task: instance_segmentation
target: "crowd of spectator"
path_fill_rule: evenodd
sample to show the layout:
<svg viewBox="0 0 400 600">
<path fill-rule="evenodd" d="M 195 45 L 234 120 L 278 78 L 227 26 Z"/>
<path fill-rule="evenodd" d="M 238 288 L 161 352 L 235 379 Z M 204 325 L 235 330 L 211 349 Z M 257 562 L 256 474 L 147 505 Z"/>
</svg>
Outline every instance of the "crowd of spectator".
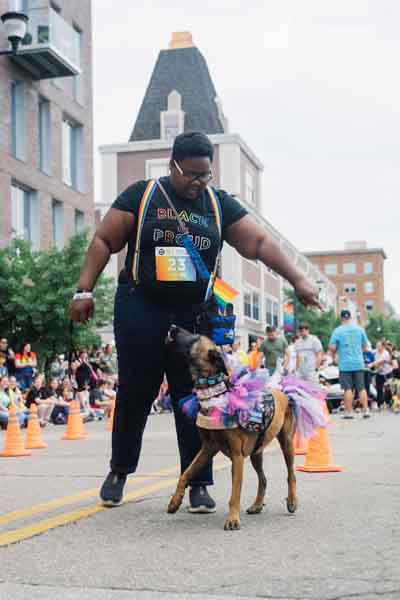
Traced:
<svg viewBox="0 0 400 600">
<path fill-rule="evenodd" d="M 337 368 L 337 376 L 332 379 L 339 383 L 339 370 L 338 357 L 336 353 L 324 348 L 318 337 L 312 334 L 308 323 L 300 323 L 296 333 L 286 338 L 282 332 L 276 328 L 271 326 L 266 328 L 266 336 L 250 341 L 247 351 L 242 348 L 240 339 L 236 338 L 232 346 L 224 346 L 224 351 L 232 355 L 243 365 L 253 369 L 260 368 L 266 368 L 271 376 L 276 370 L 289 374 L 293 374 L 314 384 L 322 384 L 329 387 L 329 382 L 323 373 L 327 367 Z M 396 411 L 400 411 L 400 353 L 395 344 L 383 338 L 376 343 L 376 348 L 372 348 L 367 339 L 367 347 L 363 349 L 364 368 L 363 372 L 365 388 L 368 398 L 368 403 L 371 408 L 378 411 L 386 407 Z M 354 406 L 358 406 L 358 390 L 354 389 Z M 343 401 L 339 407 L 344 410 Z"/>
<path fill-rule="evenodd" d="M 69 364 L 65 355 L 56 355 L 50 363 L 46 373 L 39 373 L 37 357 L 29 342 L 24 342 L 16 352 L 10 347 L 6 338 L 0 338 L 0 428 L 7 428 L 9 408 L 12 402 L 16 407 L 21 427 L 27 426 L 30 406 L 36 403 L 40 425 L 44 427 L 49 423 L 66 425 L 70 401 L 78 398 L 84 422 L 109 417 L 116 397 L 117 377 L 117 359 L 113 345 L 108 344 L 101 348 L 81 349 Z M 337 365 L 337 357 L 331 353 L 325 352 L 319 339 L 311 333 L 308 323 L 299 325 L 297 334 L 287 339 L 276 327 L 267 327 L 266 336 L 250 342 L 247 351 L 242 349 L 240 341 L 237 337 L 232 345 L 224 347 L 225 352 L 231 354 L 243 365 L 253 369 L 266 367 L 271 375 L 277 370 L 299 376 L 313 383 L 327 382 L 322 369 Z M 386 405 L 400 412 L 400 353 L 394 344 L 382 338 L 374 348 L 363 348 L 365 387 L 371 409 L 380 410 Z M 171 406 L 167 381 L 165 377 L 153 405 L 152 413 L 170 412 Z"/>
<path fill-rule="evenodd" d="M 33 403 L 37 405 L 38 418 L 42 428 L 50 423 L 64 425 L 67 421 L 70 402 L 75 398 L 79 401 L 83 420 L 88 421 L 109 417 L 116 397 L 117 375 L 117 360 L 113 346 L 109 344 L 102 348 L 81 349 L 69 363 L 64 354 L 55 356 L 44 373 L 39 372 L 37 357 L 29 342 L 25 342 L 15 351 L 9 346 L 7 338 L 2 337 L 0 341 L 0 425 L 3 429 L 7 427 L 10 404 L 16 405 L 18 418 L 22 427 L 27 425 L 30 407 Z"/>
</svg>

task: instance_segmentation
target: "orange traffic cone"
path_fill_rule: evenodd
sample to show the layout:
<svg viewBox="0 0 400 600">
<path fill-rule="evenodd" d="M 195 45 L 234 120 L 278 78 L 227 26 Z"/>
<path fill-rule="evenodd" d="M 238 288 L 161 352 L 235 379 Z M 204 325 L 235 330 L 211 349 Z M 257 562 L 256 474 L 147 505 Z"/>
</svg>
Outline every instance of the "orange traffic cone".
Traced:
<svg viewBox="0 0 400 600">
<path fill-rule="evenodd" d="M 115 409 L 115 398 L 112 402 L 111 411 L 110 416 L 108 420 L 108 431 L 110 431 L 110 433 L 113 429 L 113 425 Z"/>
<path fill-rule="evenodd" d="M 78 400 L 71 400 L 69 407 L 69 411 L 66 431 L 62 439 L 65 440 L 77 440 L 86 438 L 87 434 L 85 430 L 80 412 L 80 405 Z"/>
<path fill-rule="evenodd" d="M 296 433 L 293 440 L 294 444 L 294 451 L 295 455 L 305 455 L 307 454 L 308 444 L 308 440 L 302 438 Z"/>
<path fill-rule="evenodd" d="M 45 443 L 42 437 L 42 433 L 40 427 L 37 414 L 37 404 L 32 403 L 30 407 L 30 411 L 28 423 L 27 433 L 25 443 L 25 448 L 30 449 L 40 449 L 48 447 L 47 443 Z"/>
<path fill-rule="evenodd" d="M 318 428 L 315 435 L 309 440 L 308 449 L 304 465 L 297 465 L 295 470 L 307 472 L 334 472 L 343 471 L 343 467 L 332 464 L 332 453 L 327 428 Z"/>
<path fill-rule="evenodd" d="M 9 408 L 8 417 L 8 423 L 5 440 L 5 446 L 4 451 L 0 453 L 0 456 L 8 457 L 24 456 L 31 455 L 31 451 L 24 448 L 23 438 L 17 414 L 17 407 L 12 403 Z"/>
</svg>

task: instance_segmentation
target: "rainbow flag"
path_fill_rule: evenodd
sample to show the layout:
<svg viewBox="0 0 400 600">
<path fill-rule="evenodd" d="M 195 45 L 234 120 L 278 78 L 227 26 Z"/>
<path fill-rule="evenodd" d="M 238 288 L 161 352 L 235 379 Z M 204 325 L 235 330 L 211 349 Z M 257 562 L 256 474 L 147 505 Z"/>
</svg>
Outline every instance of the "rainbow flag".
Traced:
<svg viewBox="0 0 400 600">
<path fill-rule="evenodd" d="M 238 291 L 233 288 L 220 278 L 216 277 L 214 283 L 213 291 L 219 305 L 224 311 L 226 304 L 231 302 L 239 293 Z"/>
<path fill-rule="evenodd" d="M 292 302 L 286 302 L 283 306 L 283 319 L 284 331 L 285 333 L 294 334 L 296 327 L 296 321 L 295 317 L 294 306 Z"/>
</svg>

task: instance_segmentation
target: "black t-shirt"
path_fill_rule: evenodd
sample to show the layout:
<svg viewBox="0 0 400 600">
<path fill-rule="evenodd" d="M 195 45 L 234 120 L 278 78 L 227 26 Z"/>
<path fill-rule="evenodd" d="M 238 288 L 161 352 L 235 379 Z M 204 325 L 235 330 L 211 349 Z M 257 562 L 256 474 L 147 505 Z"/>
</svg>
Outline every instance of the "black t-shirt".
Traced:
<svg viewBox="0 0 400 600">
<path fill-rule="evenodd" d="M 31 404 L 33 403 L 37 404 L 36 400 L 39 398 L 40 399 L 45 399 L 49 397 L 51 397 L 46 395 L 46 389 L 42 387 L 42 388 L 38 389 L 34 386 L 33 386 L 28 393 L 25 403 L 26 408 L 30 408 Z"/>
<path fill-rule="evenodd" d="M 157 185 L 154 191 L 145 217 L 141 236 L 139 266 L 139 285 L 154 298 L 176 304 L 201 303 L 204 299 L 207 283 L 200 280 L 199 276 L 181 241 L 182 234 L 175 216 Z M 234 198 L 222 190 L 214 190 L 220 203 L 221 214 L 222 241 L 219 236 L 215 214 L 208 191 L 204 190 L 196 200 L 186 200 L 179 197 L 174 191 L 167 177 L 162 177 L 161 181 L 180 217 L 193 237 L 193 242 L 209 271 L 213 271 L 220 244 L 225 240 L 227 228 L 247 214 L 246 209 Z M 116 209 L 132 212 L 136 216 L 135 232 L 138 220 L 140 203 L 149 181 L 139 181 L 123 191 L 111 206 Z M 136 236 L 134 231 L 129 241 L 125 267 L 125 274 L 133 281 L 132 273 Z"/>
</svg>

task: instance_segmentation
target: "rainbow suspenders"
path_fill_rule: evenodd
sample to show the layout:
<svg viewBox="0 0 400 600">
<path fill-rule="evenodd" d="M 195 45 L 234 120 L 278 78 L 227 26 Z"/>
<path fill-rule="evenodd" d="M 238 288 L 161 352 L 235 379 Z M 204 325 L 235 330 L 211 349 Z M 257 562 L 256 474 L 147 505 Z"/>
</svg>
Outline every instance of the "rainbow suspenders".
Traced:
<svg viewBox="0 0 400 600">
<path fill-rule="evenodd" d="M 137 230 L 136 240 L 134 254 L 132 272 L 133 280 L 136 285 L 139 281 L 139 268 L 140 248 L 142 232 L 146 216 L 152 197 L 157 186 L 156 180 L 150 180 L 142 197 L 139 208 Z M 216 196 L 215 192 L 211 188 L 207 186 L 207 191 L 209 195 L 214 213 L 217 228 L 220 239 L 222 238 L 221 211 L 220 203 Z M 211 288 L 215 274 L 213 273 L 210 278 Z"/>
</svg>

